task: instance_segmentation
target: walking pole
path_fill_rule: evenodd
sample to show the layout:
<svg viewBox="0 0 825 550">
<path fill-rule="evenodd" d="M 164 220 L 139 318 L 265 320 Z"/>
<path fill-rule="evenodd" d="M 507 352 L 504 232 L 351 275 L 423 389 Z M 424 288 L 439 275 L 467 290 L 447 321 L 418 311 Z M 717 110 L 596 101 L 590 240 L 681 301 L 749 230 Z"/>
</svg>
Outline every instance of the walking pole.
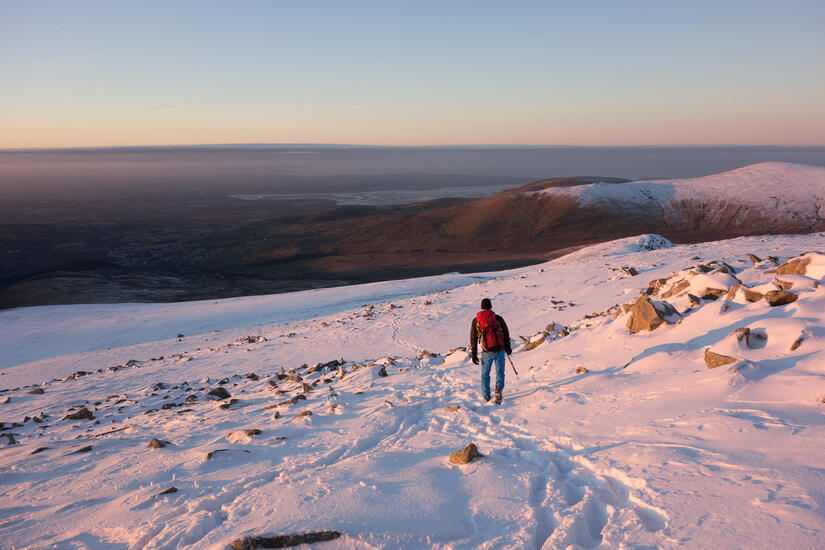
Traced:
<svg viewBox="0 0 825 550">
<path fill-rule="evenodd" d="M 510 356 L 511 355 L 507 355 L 507 357 L 513 369 L 517 377 L 518 375 L 518 373 L 516 369 Z"/>
</svg>

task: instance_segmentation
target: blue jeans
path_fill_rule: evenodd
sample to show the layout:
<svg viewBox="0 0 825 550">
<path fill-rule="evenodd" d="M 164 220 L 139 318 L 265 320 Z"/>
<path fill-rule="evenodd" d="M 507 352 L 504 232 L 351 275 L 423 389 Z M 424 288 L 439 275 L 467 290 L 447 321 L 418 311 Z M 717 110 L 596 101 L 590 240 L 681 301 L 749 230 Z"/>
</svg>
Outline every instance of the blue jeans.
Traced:
<svg viewBox="0 0 825 550">
<path fill-rule="evenodd" d="M 482 352 L 481 359 L 481 379 L 483 396 L 485 400 L 489 400 L 491 396 L 490 387 L 490 373 L 493 362 L 496 364 L 496 388 L 503 390 L 505 379 L 505 352 L 501 351 L 496 353 L 486 352 Z"/>
</svg>

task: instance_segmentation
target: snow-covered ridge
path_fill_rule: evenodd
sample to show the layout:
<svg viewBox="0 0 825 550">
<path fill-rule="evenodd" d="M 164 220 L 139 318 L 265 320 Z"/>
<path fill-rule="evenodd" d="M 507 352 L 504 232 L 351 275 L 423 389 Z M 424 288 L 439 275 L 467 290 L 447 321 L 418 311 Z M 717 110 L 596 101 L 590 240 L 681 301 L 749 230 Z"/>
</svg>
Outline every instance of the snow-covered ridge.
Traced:
<svg viewBox="0 0 825 550">
<path fill-rule="evenodd" d="M 825 221 L 825 167 L 776 162 L 765 162 L 717 174 L 697 178 L 666 180 L 638 181 L 621 184 L 591 184 L 572 187 L 550 188 L 524 194 L 537 196 L 577 198 L 580 206 L 620 212 L 640 212 L 655 215 L 663 214 L 672 223 L 682 222 L 683 208 L 712 206 L 712 211 L 702 212 L 701 216 L 732 215 L 735 219 L 745 208 L 757 208 L 764 217 L 781 222 L 799 218 L 810 224 Z"/>
<path fill-rule="evenodd" d="M 63 306 L 44 316 L 42 307 L 13 310 L 2 335 L 24 356 L 62 331 L 97 350 L 45 359 L 0 370 L 0 538 L 9 547 L 180 548 L 227 550 L 230 541 L 244 537 L 335 531 L 342 535 L 316 548 L 543 548 L 817 548 L 825 531 L 820 453 L 825 440 L 825 256 L 805 252 L 825 249 L 825 235 L 758 236 L 675 247 L 654 235 L 614 241 L 540 265 L 500 273 L 389 283 L 290 295 L 280 304 L 264 296 L 195 304 L 148 304 L 136 319 L 136 305 Z M 466 351 L 469 324 L 482 297 L 489 297 L 512 331 L 517 378 L 509 367 L 501 407 L 480 400 L 477 370 Z M 676 309 L 653 329 L 630 333 L 628 321 L 650 301 Z M 485 456 L 464 466 L 452 465 L 446 457 L 472 441 Z M 159 339 L 146 329 L 135 344 L 115 347 L 146 321 L 160 331 Z M 773 307 L 765 297 L 786 287 L 796 298 Z M 176 339 L 177 325 L 186 324 L 194 330 Z M 27 339 L 38 324 L 41 340 Z"/>
</svg>

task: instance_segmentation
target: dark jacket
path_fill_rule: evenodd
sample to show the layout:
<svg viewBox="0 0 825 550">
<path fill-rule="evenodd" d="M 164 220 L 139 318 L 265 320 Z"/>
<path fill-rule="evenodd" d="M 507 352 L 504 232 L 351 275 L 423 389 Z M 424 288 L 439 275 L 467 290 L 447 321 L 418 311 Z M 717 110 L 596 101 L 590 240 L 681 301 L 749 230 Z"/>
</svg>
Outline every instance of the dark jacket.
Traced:
<svg viewBox="0 0 825 550">
<path fill-rule="evenodd" d="M 501 316 L 496 315 L 497 327 L 501 334 L 504 344 L 488 350 L 482 350 L 494 353 L 504 350 L 506 354 L 510 355 L 512 353 L 509 330 L 504 320 Z M 478 320 L 474 317 L 472 321 L 470 337 L 471 347 L 471 352 L 473 357 L 477 357 L 478 348 L 478 344 L 481 337 L 481 331 L 478 325 Z"/>
</svg>

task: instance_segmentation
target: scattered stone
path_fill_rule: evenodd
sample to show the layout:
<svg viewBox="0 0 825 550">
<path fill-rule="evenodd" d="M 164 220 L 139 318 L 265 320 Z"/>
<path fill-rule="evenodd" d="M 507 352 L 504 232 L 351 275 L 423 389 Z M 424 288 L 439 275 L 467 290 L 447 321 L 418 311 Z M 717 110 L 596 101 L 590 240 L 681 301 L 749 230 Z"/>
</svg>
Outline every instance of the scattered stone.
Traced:
<svg viewBox="0 0 825 550">
<path fill-rule="evenodd" d="M 764 343 L 767 339 L 767 335 L 761 332 L 754 332 L 748 327 L 741 327 L 734 330 L 731 334 L 735 335 L 739 343 L 744 345 L 750 349 L 755 349 L 763 346 Z"/>
<path fill-rule="evenodd" d="M 275 410 L 272 417 L 273 419 L 277 419 L 280 418 L 280 412 L 277 410 Z"/>
<path fill-rule="evenodd" d="M 701 299 L 692 294 L 688 293 L 688 298 L 690 305 L 694 307 L 698 307 L 701 303 Z"/>
<path fill-rule="evenodd" d="M 590 372 L 587 368 L 583 366 L 578 366 L 575 372 L 577 374 L 585 374 Z"/>
<path fill-rule="evenodd" d="M 284 400 L 276 404 L 275 403 L 275 407 L 286 405 L 291 405 L 295 404 L 300 400 L 306 400 L 306 396 L 303 394 L 299 394 L 289 399 Z M 272 406 L 266 407 L 271 408 Z"/>
<path fill-rule="evenodd" d="M 675 322 L 680 316 L 673 306 L 664 301 L 652 302 L 647 295 L 641 294 L 632 307 L 630 311 L 630 316 L 628 320 L 627 327 L 630 332 L 635 334 L 644 330 L 651 331 L 666 322 L 671 323 Z"/>
<path fill-rule="evenodd" d="M 790 281 L 782 280 L 777 278 L 773 278 L 773 283 L 777 285 L 781 290 L 789 290 L 794 287 L 794 282 Z"/>
<path fill-rule="evenodd" d="M 178 492 L 177 488 L 173 486 L 159 493 L 158 496 L 160 496 L 164 495 L 171 494 Z"/>
<path fill-rule="evenodd" d="M 800 347 L 805 338 L 805 336 L 804 331 L 792 344 L 790 348 L 790 351 L 794 351 Z"/>
<path fill-rule="evenodd" d="M 218 388 L 213 389 L 206 394 L 217 397 L 220 399 L 226 399 L 231 397 L 231 395 L 225 388 L 221 387 L 216 387 Z"/>
<path fill-rule="evenodd" d="M 296 415 L 296 418 L 312 416 L 312 412 L 310 410 L 306 410 Z"/>
<path fill-rule="evenodd" d="M 740 361 L 740 359 L 715 353 L 709 350 L 711 349 L 706 347 L 704 354 L 704 359 L 707 366 L 710 369 L 716 368 L 722 366 Z"/>
<path fill-rule="evenodd" d="M 745 299 L 749 302 L 756 302 L 762 299 L 765 296 L 761 293 L 745 288 L 744 291 L 744 295 Z"/>
<path fill-rule="evenodd" d="M 714 301 L 721 297 L 721 296 L 726 294 L 729 290 L 723 289 L 706 288 L 702 294 L 701 298 L 705 300 Z"/>
<path fill-rule="evenodd" d="M 253 381 L 257 381 L 259 380 L 259 376 L 257 374 L 253 373 L 248 373 L 245 378 Z"/>
<path fill-rule="evenodd" d="M 725 297 L 726 302 L 727 301 L 731 301 L 735 299 L 737 293 L 744 285 L 740 283 L 732 286 L 731 287 L 728 291 Z"/>
<path fill-rule="evenodd" d="M 35 388 L 27 392 L 29 394 L 39 395 L 44 393 L 44 390 L 45 389 L 37 387 L 39 388 Z"/>
<path fill-rule="evenodd" d="M 0 399 L 0 404 L 6 404 L 10 402 L 11 401 L 11 397 L 10 396 L 6 396 L 2 399 Z"/>
<path fill-rule="evenodd" d="M 235 550 L 250 550 L 283 548 L 305 544 L 309 544 L 333 540 L 340 537 L 341 533 L 334 531 L 321 531 L 310 533 L 281 535 L 271 537 L 247 537 L 231 540 L 231 547 Z"/>
<path fill-rule="evenodd" d="M 74 451 L 70 454 L 75 454 L 89 452 L 94 448 L 90 445 L 79 448 L 75 451 Z"/>
<path fill-rule="evenodd" d="M 184 338 L 184 335 L 182 333 L 178 333 L 177 336 L 177 338 Z"/>
<path fill-rule="evenodd" d="M 448 412 L 455 412 L 459 410 L 460 409 L 460 405 L 450 405 L 442 408 L 444 410 Z"/>
<path fill-rule="evenodd" d="M 198 402 L 198 398 L 196 394 L 191 394 L 186 397 L 185 402 L 186 404 L 190 404 Z"/>
<path fill-rule="evenodd" d="M 671 297 L 677 295 L 689 287 L 690 287 L 690 283 L 686 279 L 682 279 L 674 283 L 669 289 L 662 293 L 661 297 L 666 299 Z"/>
<path fill-rule="evenodd" d="M 66 415 L 62 420 L 75 420 L 90 419 L 94 419 L 95 417 L 92 412 L 85 408 L 86 407 L 81 407 L 78 411 Z"/>
<path fill-rule="evenodd" d="M 48 449 L 50 448 L 48 447 L 38 447 L 33 451 L 29 454 L 32 455 L 38 454 Z"/>
<path fill-rule="evenodd" d="M 525 346 L 524 351 L 530 351 L 545 342 L 545 338 L 543 336 L 535 337 L 528 339 L 522 336 L 518 337 L 524 342 Z"/>
<path fill-rule="evenodd" d="M 9 433 L 5 433 L 7 434 L 0 434 L 0 438 L 6 438 L 7 440 L 6 444 L 9 445 L 14 445 L 18 444 L 13 434 Z"/>
<path fill-rule="evenodd" d="M 783 290 L 773 290 L 767 292 L 765 295 L 765 300 L 773 307 L 789 304 L 797 300 L 800 295 Z"/>
<path fill-rule="evenodd" d="M 417 359 L 421 360 L 425 357 L 433 357 L 433 358 L 438 356 L 438 354 L 429 351 L 425 349 L 424 349 L 418 354 Z"/>
<path fill-rule="evenodd" d="M 207 452 L 205 456 L 206 460 L 210 460 L 215 457 L 216 454 L 221 452 L 225 452 L 229 449 L 218 449 L 211 451 Z"/>
<path fill-rule="evenodd" d="M 754 254 L 750 253 L 747 254 L 747 255 L 754 265 L 761 263 L 762 261 L 759 257 Z"/>
<path fill-rule="evenodd" d="M 382 365 L 377 374 L 381 377 L 387 377 L 388 375 L 385 366 Z"/>
<path fill-rule="evenodd" d="M 263 432 L 259 429 L 244 429 L 231 432 L 224 437 L 229 441 L 235 443 L 244 439 L 248 437 L 252 437 L 260 434 Z"/>
<path fill-rule="evenodd" d="M 158 449 L 163 448 L 170 444 L 168 441 L 160 440 L 156 438 L 152 438 L 145 448 L 150 449 Z"/>
<path fill-rule="evenodd" d="M 449 457 L 449 461 L 454 464 L 464 465 L 470 462 L 477 458 L 484 456 L 478 450 L 475 444 L 472 443 L 462 449 L 451 453 Z"/>
<path fill-rule="evenodd" d="M 224 410 L 228 409 L 233 405 L 239 402 L 239 400 L 234 398 L 233 398 L 226 402 L 219 405 L 219 408 Z"/>
<path fill-rule="evenodd" d="M 312 386 L 309 385 L 305 383 L 302 383 L 302 393 L 305 394 L 310 393 L 312 390 Z"/>
</svg>

